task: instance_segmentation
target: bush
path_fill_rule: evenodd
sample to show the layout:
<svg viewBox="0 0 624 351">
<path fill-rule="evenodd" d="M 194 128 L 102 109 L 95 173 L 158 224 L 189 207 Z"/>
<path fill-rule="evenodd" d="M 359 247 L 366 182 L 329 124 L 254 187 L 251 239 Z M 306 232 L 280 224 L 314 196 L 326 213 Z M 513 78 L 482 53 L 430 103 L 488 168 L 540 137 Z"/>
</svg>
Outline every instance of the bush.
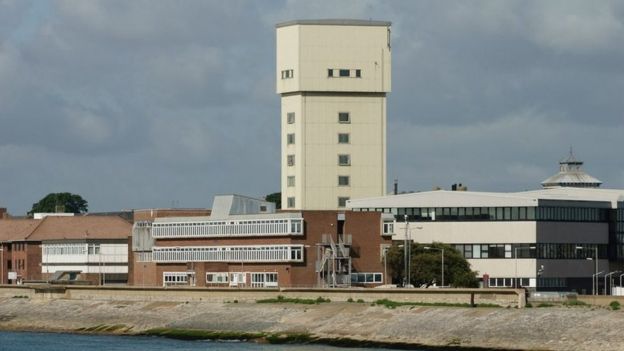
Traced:
<svg viewBox="0 0 624 351">
<path fill-rule="evenodd" d="M 358 298 L 357 303 L 363 303 L 366 302 L 362 299 L 359 299 Z"/>
<path fill-rule="evenodd" d="M 610 306 L 612 310 L 619 310 L 620 308 L 620 303 L 617 301 L 613 301 L 608 305 Z"/>
<path fill-rule="evenodd" d="M 347 298 L 349 299 L 346 301 L 351 303 L 355 301 L 350 297 L 351 298 Z"/>
</svg>

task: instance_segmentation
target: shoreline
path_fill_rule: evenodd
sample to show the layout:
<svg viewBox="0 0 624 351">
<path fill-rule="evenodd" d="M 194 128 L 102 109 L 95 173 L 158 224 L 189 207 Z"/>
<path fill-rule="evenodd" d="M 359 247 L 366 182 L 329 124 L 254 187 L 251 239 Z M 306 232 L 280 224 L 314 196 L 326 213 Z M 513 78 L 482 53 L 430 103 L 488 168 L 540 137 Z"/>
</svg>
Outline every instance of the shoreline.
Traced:
<svg viewBox="0 0 624 351">
<path fill-rule="evenodd" d="M 257 342 L 319 344 L 348 347 L 381 347 L 395 349 L 446 350 L 598 350 L 619 350 L 624 341 L 620 326 L 624 323 L 624 312 L 595 307 L 506 308 L 488 308 L 417 306 L 400 306 L 391 308 L 368 301 L 363 303 L 347 302 L 332 302 L 309 305 L 278 303 L 235 302 L 115 300 L 59 298 L 55 299 L 0 297 L 0 330 L 11 331 L 120 335 L 130 336 L 147 335 L 166 337 L 222 340 L 245 339 Z"/>
</svg>

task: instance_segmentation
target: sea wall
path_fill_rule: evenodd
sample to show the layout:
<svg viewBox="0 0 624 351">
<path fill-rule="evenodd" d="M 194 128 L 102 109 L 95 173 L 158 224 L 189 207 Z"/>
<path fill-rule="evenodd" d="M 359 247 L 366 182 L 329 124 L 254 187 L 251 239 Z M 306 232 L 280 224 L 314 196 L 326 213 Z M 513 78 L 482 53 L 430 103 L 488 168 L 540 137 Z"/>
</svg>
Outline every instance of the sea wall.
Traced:
<svg viewBox="0 0 624 351">
<path fill-rule="evenodd" d="M 589 306 L 536 308 L 450 307 L 402 306 L 391 308 L 373 303 L 381 295 L 365 292 L 351 292 L 338 299 L 339 291 L 329 303 L 309 305 L 282 303 L 257 303 L 250 297 L 251 291 L 221 291 L 209 298 L 200 297 L 194 289 L 143 291 L 139 289 L 75 289 L 50 291 L 11 287 L 0 289 L 0 330 L 39 330 L 85 332 L 102 331 L 130 334 L 139 333 L 155 328 L 191 329 L 242 333 L 303 334 L 328 340 L 348 339 L 371 342 L 446 348 L 529 350 L 623 350 L 624 334 L 620 331 L 624 321 L 624 312 Z M 284 291 L 264 291 L 262 296 L 287 295 Z M 311 294 L 306 296 L 319 297 L 319 291 L 309 292 L 294 291 L 289 293 Z M 398 293 L 384 297 L 396 301 L 404 297 Z M 362 298 L 362 302 L 347 302 L 348 296 L 355 300 Z"/>
</svg>

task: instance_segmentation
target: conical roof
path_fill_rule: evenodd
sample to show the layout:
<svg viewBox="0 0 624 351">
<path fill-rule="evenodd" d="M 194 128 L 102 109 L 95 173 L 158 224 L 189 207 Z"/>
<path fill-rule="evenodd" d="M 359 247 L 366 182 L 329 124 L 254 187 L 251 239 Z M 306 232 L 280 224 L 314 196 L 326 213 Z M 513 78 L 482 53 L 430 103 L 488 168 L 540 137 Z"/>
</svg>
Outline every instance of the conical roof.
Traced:
<svg viewBox="0 0 624 351">
<path fill-rule="evenodd" d="M 576 159 L 571 148 L 570 153 L 567 158 L 559 162 L 560 166 L 560 171 L 556 174 L 544 180 L 541 184 L 544 188 L 551 187 L 571 187 L 594 188 L 598 188 L 602 183 L 601 181 L 585 172 L 582 168 L 583 162 Z"/>
</svg>

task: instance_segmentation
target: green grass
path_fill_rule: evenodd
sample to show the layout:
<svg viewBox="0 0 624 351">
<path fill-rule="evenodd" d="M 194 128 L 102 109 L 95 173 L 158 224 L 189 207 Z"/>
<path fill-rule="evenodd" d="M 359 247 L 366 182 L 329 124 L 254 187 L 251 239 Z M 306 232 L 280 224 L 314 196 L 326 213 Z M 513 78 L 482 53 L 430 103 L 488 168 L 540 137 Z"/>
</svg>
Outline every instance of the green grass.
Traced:
<svg viewBox="0 0 624 351">
<path fill-rule="evenodd" d="M 423 302 L 399 302 L 386 299 L 382 299 L 374 301 L 374 305 L 381 305 L 391 309 L 402 306 L 422 306 L 445 307 L 481 307 L 496 308 L 500 308 L 501 306 L 494 304 L 475 304 L 474 306 L 468 303 L 449 303 L 437 302 L 433 303 Z"/>
<path fill-rule="evenodd" d="M 327 303 L 332 301 L 327 298 L 327 299 L 319 296 L 317 299 L 312 299 L 292 298 L 288 298 L 280 295 L 276 298 L 264 299 L 256 300 L 256 303 L 282 303 L 305 304 L 310 305 L 314 304 Z"/>
<path fill-rule="evenodd" d="M 541 308 L 554 307 L 555 305 L 551 303 L 547 303 L 544 302 L 540 303 L 535 307 Z"/>
<path fill-rule="evenodd" d="M 265 337 L 264 333 L 229 332 L 225 331 L 212 331 L 189 329 L 161 328 L 154 328 L 141 333 L 141 335 L 150 336 L 158 336 L 182 340 L 253 340 Z"/>
<path fill-rule="evenodd" d="M 575 306 L 590 307 L 590 305 L 585 302 L 578 300 L 570 300 L 562 303 L 563 306 Z"/>
<path fill-rule="evenodd" d="M 621 307 L 619 302 L 617 301 L 612 301 L 609 305 L 612 310 L 619 310 L 620 308 Z"/>
</svg>

